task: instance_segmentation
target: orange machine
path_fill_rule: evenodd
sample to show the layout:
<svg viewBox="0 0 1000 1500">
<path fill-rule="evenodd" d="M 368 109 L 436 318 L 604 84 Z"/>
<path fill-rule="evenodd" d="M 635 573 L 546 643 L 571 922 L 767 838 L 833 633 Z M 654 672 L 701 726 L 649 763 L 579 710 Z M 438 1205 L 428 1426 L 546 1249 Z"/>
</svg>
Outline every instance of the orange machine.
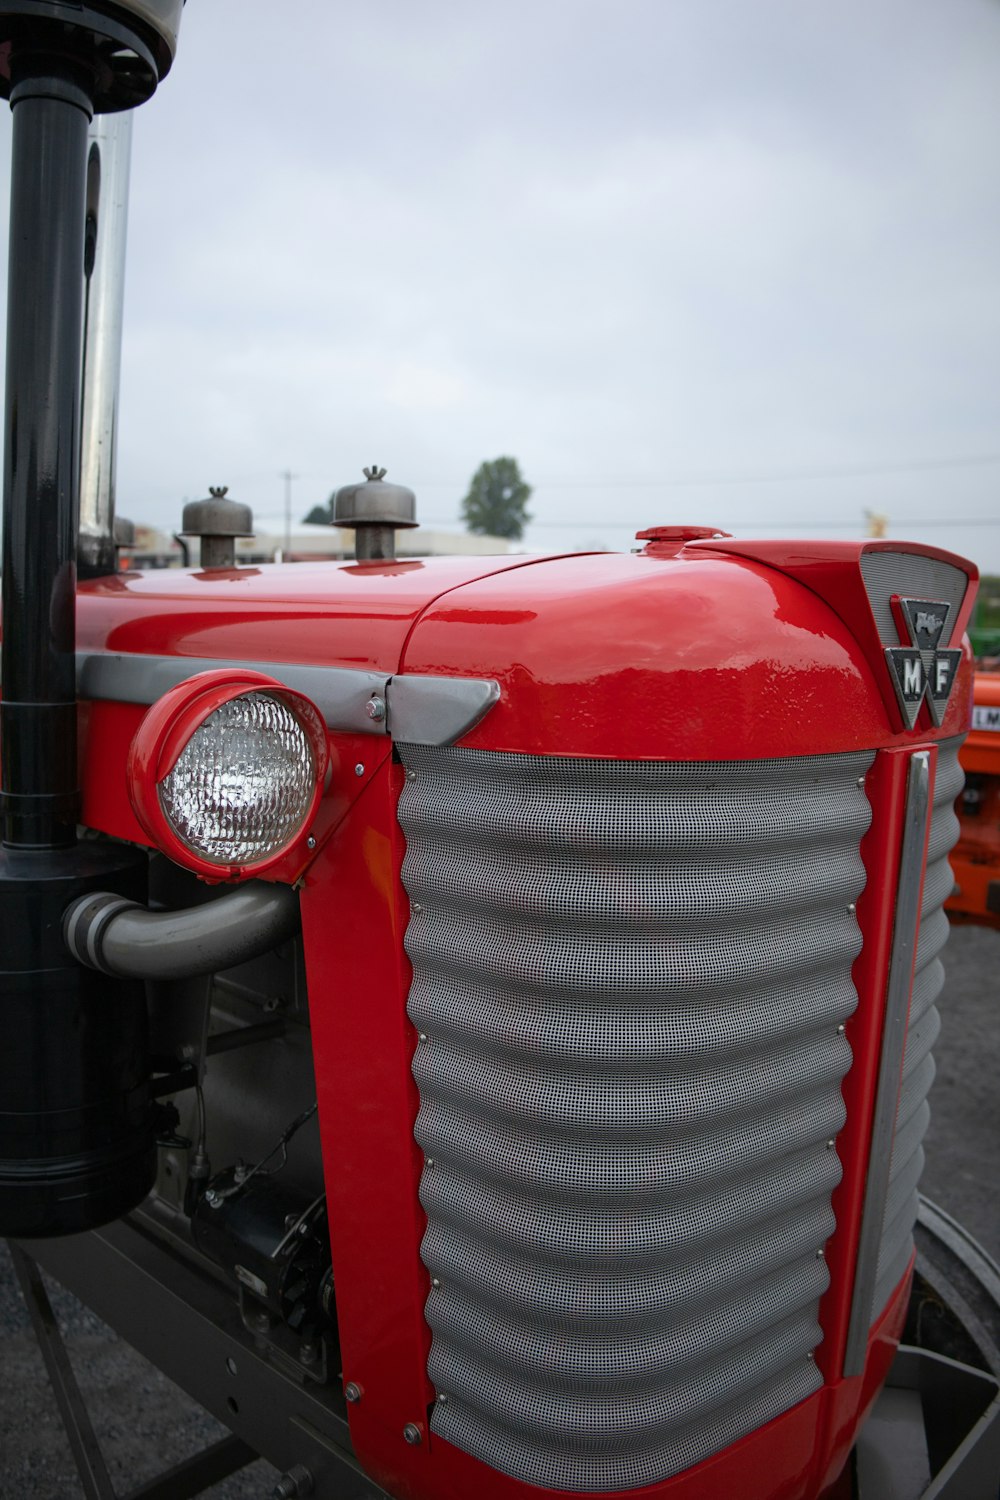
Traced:
<svg viewBox="0 0 1000 1500">
<path fill-rule="evenodd" d="M 972 728 L 959 757 L 966 774 L 965 788 L 955 807 L 960 816 L 961 836 L 950 857 L 957 887 L 945 906 L 953 921 L 970 921 L 1000 929 L 1000 671 L 981 671 L 976 674 Z"/>
</svg>

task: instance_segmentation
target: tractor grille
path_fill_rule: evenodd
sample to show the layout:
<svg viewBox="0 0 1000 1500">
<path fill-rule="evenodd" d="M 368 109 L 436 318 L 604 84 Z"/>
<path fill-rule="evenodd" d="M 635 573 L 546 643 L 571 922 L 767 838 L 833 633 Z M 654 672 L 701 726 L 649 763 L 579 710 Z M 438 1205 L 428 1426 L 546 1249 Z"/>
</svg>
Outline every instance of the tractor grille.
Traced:
<svg viewBox="0 0 1000 1500">
<path fill-rule="evenodd" d="M 421 1102 L 416 1134 L 427 1159 L 420 1192 L 429 1221 L 422 1254 L 433 1281 L 426 1311 L 433 1335 L 428 1371 L 438 1393 L 432 1431 L 501 1472 L 542 1487 L 580 1491 L 632 1489 L 671 1476 L 772 1419 L 817 1389 L 818 1302 L 829 1280 L 820 1249 L 835 1227 L 829 1200 L 842 1170 L 830 1143 L 844 1120 L 840 1085 L 852 1057 L 840 1027 L 857 1005 L 850 969 L 861 942 L 852 907 L 865 881 L 858 848 L 871 816 L 861 780 L 872 754 L 693 765 L 538 757 L 438 747 L 398 746 L 409 775 L 399 808 L 408 847 L 403 876 L 413 911 L 405 942 L 415 970 L 408 1011 L 422 1038 L 413 1065 Z"/>
<path fill-rule="evenodd" d="M 962 739 L 942 743 L 939 750 L 913 985 L 903 1061 L 902 1078 L 892 1149 L 889 1181 L 872 1306 L 873 1322 L 879 1317 L 907 1268 L 914 1247 L 913 1232 L 918 1210 L 918 1185 L 924 1162 L 922 1142 L 931 1115 L 927 1097 L 935 1072 L 931 1050 L 940 1030 L 940 1017 L 935 1003 L 945 981 L 940 955 L 950 932 L 943 906 L 954 884 L 947 856 L 959 837 L 959 823 L 953 807 L 965 779 L 958 757 Z"/>
</svg>

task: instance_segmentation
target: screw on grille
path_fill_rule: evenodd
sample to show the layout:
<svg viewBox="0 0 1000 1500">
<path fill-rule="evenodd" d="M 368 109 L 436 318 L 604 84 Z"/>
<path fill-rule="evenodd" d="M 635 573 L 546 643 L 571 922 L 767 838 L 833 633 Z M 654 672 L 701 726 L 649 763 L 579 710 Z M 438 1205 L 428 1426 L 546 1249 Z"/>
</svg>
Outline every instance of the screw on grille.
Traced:
<svg viewBox="0 0 1000 1500">
<path fill-rule="evenodd" d="M 422 1441 L 422 1434 L 419 1426 L 414 1423 L 407 1423 L 403 1429 L 403 1436 L 406 1443 L 412 1446 L 420 1445 Z"/>
</svg>

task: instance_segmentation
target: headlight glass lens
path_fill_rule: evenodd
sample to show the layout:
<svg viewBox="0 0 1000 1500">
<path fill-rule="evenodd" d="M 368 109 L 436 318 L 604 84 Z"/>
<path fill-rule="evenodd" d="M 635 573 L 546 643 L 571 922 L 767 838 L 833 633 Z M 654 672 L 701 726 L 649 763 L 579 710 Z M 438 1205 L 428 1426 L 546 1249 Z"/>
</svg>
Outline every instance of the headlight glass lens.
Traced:
<svg viewBox="0 0 1000 1500">
<path fill-rule="evenodd" d="M 204 859 L 222 865 L 252 865 L 281 850 L 295 838 L 309 812 L 316 785 L 316 768 L 313 748 L 304 726 L 284 701 L 263 691 L 232 698 L 210 714 L 199 726 L 158 788 L 161 808 L 177 835 Z"/>
</svg>

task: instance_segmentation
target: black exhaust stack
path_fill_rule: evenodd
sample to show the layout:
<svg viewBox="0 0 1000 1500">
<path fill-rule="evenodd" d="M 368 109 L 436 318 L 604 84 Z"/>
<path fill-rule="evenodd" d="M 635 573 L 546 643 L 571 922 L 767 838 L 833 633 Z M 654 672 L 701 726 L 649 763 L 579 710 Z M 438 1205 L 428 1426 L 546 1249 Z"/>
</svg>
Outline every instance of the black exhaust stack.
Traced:
<svg viewBox="0 0 1000 1500">
<path fill-rule="evenodd" d="M 75 611 L 87 134 L 92 113 L 131 107 L 149 96 L 171 63 L 182 0 L 131 0 L 127 3 L 84 5 L 53 0 L 0 0 L 0 93 L 10 99 L 13 121 L 3 496 L 4 509 L 0 745 L 0 1235 L 24 1236 L 67 1233 L 97 1226 L 133 1208 L 149 1189 L 155 1168 L 154 1108 L 149 1097 L 143 986 L 103 977 L 76 964 L 60 941 L 61 915 L 71 900 L 93 889 L 113 890 L 140 902 L 145 897 L 146 859 L 140 850 L 75 842 L 78 811 L 75 670 Z"/>
</svg>

